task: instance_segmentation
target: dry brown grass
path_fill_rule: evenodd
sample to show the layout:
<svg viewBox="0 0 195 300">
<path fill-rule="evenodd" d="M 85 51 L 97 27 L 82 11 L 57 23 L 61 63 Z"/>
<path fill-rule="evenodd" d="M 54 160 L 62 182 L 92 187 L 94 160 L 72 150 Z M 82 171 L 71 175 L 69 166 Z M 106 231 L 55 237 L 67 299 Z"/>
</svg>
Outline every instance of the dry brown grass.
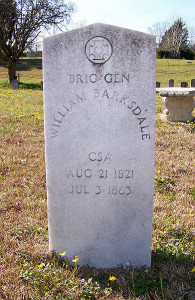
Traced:
<svg viewBox="0 0 195 300">
<path fill-rule="evenodd" d="M 48 263 L 48 267 L 55 261 L 55 270 L 60 269 L 55 258 L 51 257 L 48 252 L 47 221 L 46 191 L 44 153 L 43 115 L 42 106 L 42 91 L 20 90 L 16 91 L 0 89 L 0 135 L 1 139 L 0 156 L 0 289 L 0 299 L 120 299 L 148 299 L 152 300 L 163 299 L 171 300 L 186 299 L 194 299 L 193 288 L 193 274 L 192 270 L 194 266 L 194 214 L 195 188 L 194 184 L 195 164 L 194 156 L 195 142 L 194 136 L 195 130 L 195 124 L 170 123 L 162 120 L 159 117 L 164 108 L 161 98 L 157 96 L 156 147 L 155 183 L 153 239 L 152 269 L 147 272 L 144 268 L 140 270 L 125 269 L 99 270 L 83 267 L 73 276 L 73 269 L 69 267 L 65 268 L 63 275 L 67 278 L 72 277 L 72 285 L 67 287 L 63 281 L 53 295 L 43 296 L 39 285 L 31 280 L 20 279 L 21 270 L 33 273 L 36 280 L 36 267 L 42 263 Z M 78 280 L 93 278 L 93 282 L 97 281 L 100 288 L 96 293 L 89 284 L 88 298 L 79 296 L 83 284 Z M 151 284 L 154 289 L 147 291 L 140 297 L 136 297 L 132 282 L 136 291 L 139 291 L 140 280 L 143 287 Z M 67 290 L 71 293 L 67 296 L 57 298 L 56 294 Z M 42 269 L 43 286 L 46 286 L 47 272 Z M 110 274 L 118 279 L 113 282 L 109 281 Z M 163 289 L 159 286 L 162 279 Z M 56 279 L 52 280 L 55 287 Z"/>
</svg>

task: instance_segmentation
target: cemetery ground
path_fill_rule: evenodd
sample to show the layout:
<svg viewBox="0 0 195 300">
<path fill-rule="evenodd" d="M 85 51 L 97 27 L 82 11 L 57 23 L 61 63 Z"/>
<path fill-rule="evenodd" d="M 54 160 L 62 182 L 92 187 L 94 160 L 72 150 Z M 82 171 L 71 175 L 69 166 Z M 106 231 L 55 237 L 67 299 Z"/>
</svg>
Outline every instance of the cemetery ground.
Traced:
<svg viewBox="0 0 195 300">
<path fill-rule="evenodd" d="M 194 217 L 195 187 L 194 183 L 195 165 L 194 154 L 195 144 L 194 140 L 195 128 L 195 123 L 171 123 L 160 118 L 165 108 L 160 95 L 156 99 L 156 132 L 154 212 L 153 225 L 152 266 L 150 270 L 145 268 L 135 269 L 130 266 L 120 266 L 116 269 L 96 269 L 79 266 L 79 257 L 74 258 L 71 266 L 48 253 L 47 209 L 45 171 L 43 120 L 43 96 L 40 90 L 40 83 L 42 79 L 41 59 L 22 59 L 18 65 L 21 83 L 18 90 L 12 90 L 7 81 L 7 70 L 4 64 L 0 62 L 0 137 L 1 142 L 0 153 L 0 293 L 0 299 L 152 299 L 195 299 L 195 289 L 194 276 L 195 272 L 194 251 Z M 195 78 L 195 62 L 187 64 L 185 60 L 163 60 L 157 60 L 157 81 L 161 81 L 161 86 L 167 86 L 169 77 L 175 80 L 175 86 L 179 86 L 179 82 L 184 81 L 190 82 L 191 78 Z M 65 248 L 60 257 L 66 258 Z"/>
</svg>

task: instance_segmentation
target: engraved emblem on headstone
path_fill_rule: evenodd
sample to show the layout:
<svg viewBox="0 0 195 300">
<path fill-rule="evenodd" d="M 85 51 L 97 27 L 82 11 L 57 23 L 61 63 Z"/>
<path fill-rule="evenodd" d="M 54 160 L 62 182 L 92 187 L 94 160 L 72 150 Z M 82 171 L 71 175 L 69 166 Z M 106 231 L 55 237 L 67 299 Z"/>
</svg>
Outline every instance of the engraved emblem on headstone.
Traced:
<svg viewBox="0 0 195 300">
<path fill-rule="evenodd" d="M 106 62 L 107 61 L 108 61 L 112 54 L 112 46 L 108 39 L 105 38 L 100 36 L 96 36 L 98 37 L 92 37 L 94 38 L 90 39 L 86 45 L 85 52 L 86 50 L 86 55 L 89 60 L 94 63 L 101 64 Z"/>
</svg>

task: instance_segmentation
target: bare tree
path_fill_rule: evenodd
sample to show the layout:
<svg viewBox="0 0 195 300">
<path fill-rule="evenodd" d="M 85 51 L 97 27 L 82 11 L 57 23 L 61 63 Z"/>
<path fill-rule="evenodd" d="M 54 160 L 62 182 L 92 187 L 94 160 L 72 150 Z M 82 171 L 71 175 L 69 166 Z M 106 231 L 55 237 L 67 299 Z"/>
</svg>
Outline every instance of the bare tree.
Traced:
<svg viewBox="0 0 195 300">
<path fill-rule="evenodd" d="M 163 22 L 161 23 L 156 23 L 154 24 L 150 27 L 148 27 L 148 32 L 156 36 L 157 48 L 162 40 L 162 38 L 166 31 L 170 26 L 168 22 Z"/>
<path fill-rule="evenodd" d="M 190 47 L 195 44 L 195 28 L 189 27 L 189 43 Z"/>
<path fill-rule="evenodd" d="M 73 3 L 65 3 L 64 0 L 0 0 L 0 58 L 8 63 L 8 73 L 10 82 L 16 78 L 16 66 L 17 62 L 27 48 L 29 48 L 35 40 L 40 34 L 43 28 L 49 29 L 52 26 L 56 26 L 59 28 L 66 25 L 70 22 L 71 16 L 75 9 Z"/>
</svg>

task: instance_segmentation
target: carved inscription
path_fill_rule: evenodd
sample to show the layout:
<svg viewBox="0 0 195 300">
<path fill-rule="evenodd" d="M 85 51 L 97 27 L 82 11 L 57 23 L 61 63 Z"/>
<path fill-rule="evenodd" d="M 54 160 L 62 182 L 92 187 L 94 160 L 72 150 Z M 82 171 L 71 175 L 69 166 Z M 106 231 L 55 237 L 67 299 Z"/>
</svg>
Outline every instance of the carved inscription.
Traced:
<svg viewBox="0 0 195 300">
<path fill-rule="evenodd" d="M 63 120 L 67 115 L 70 111 L 71 112 L 74 106 L 80 104 L 78 103 L 82 103 L 86 99 L 84 94 L 82 92 L 82 95 L 76 95 L 74 99 L 71 99 L 69 100 L 64 104 L 62 106 L 56 114 L 56 115 L 53 120 L 53 122 L 51 128 L 51 138 L 53 138 L 59 136 L 59 131 Z"/>
<path fill-rule="evenodd" d="M 125 86 L 130 83 L 130 74 L 126 73 L 108 73 L 104 74 L 103 70 L 101 65 L 97 65 L 94 74 L 71 74 L 68 76 L 69 84 L 82 84 L 91 83 L 95 84 L 102 80 L 107 84 L 108 88 L 100 89 L 96 86 L 94 86 L 94 92 L 92 96 L 95 101 L 98 101 L 99 99 L 103 99 L 106 101 L 114 101 L 126 107 L 128 111 L 130 111 L 136 119 L 137 124 L 140 130 L 142 140 L 150 140 L 150 132 L 149 123 L 147 119 L 147 109 L 144 109 L 139 106 L 136 101 L 130 101 L 131 95 L 126 92 L 122 94 L 116 90 L 117 86 L 116 84 L 125 84 Z M 80 95 L 75 95 L 74 99 L 70 99 L 64 103 L 60 109 L 56 112 L 51 128 L 51 138 L 55 138 L 59 136 L 60 129 L 64 118 L 71 112 L 75 105 L 79 104 L 85 101 L 87 99 L 83 93 Z M 88 52 L 90 53 L 92 45 L 95 45 L 94 41 L 89 44 Z M 110 84 L 114 84 L 112 91 L 108 90 Z"/>
<path fill-rule="evenodd" d="M 98 73 L 90 74 L 69 74 L 68 79 L 69 77 L 69 82 L 70 84 L 74 84 L 97 83 L 97 82 L 102 80 L 103 81 L 110 84 L 111 83 L 125 83 L 130 82 L 130 74 L 122 73 L 123 74 L 117 73 L 113 73 L 115 74 L 108 73 L 104 74 L 97 72 Z"/>
<path fill-rule="evenodd" d="M 91 165 L 91 168 L 82 169 L 78 169 L 70 168 L 66 170 L 66 174 L 67 180 L 70 179 L 76 181 L 76 184 L 72 184 L 67 188 L 66 192 L 69 194 L 80 194 L 82 195 L 91 193 L 97 195 L 103 194 L 125 196 L 132 194 L 131 183 L 134 178 L 134 171 L 132 168 L 126 169 L 119 169 L 111 167 L 109 163 L 112 161 L 112 154 L 109 152 L 106 153 L 93 151 L 88 154 L 88 160 Z M 92 180 L 95 179 L 96 183 L 91 190 L 87 184 L 80 184 L 84 181 Z M 103 164 L 107 162 L 107 167 L 103 168 L 96 168 L 94 164 L 95 162 L 99 162 Z M 113 182 L 113 185 L 109 185 L 109 182 Z"/>
<path fill-rule="evenodd" d="M 128 95 L 124 94 L 121 96 L 118 91 L 114 90 L 115 91 L 110 92 L 106 89 L 101 90 L 99 89 L 94 89 L 94 99 L 99 98 L 100 98 L 111 101 L 115 101 L 124 105 L 127 109 L 131 111 L 134 116 L 136 117 L 137 121 L 137 123 L 140 128 L 142 139 L 143 140 L 150 139 L 149 127 L 148 122 L 146 115 L 147 109 L 143 110 L 135 101 L 129 102 L 129 98 L 130 98 Z"/>
<path fill-rule="evenodd" d="M 111 161 L 111 153 L 109 153 L 109 152 L 103 155 L 102 152 L 93 152 L 89 153 L 89 160 L 92 161 Z"/>
</svg>

